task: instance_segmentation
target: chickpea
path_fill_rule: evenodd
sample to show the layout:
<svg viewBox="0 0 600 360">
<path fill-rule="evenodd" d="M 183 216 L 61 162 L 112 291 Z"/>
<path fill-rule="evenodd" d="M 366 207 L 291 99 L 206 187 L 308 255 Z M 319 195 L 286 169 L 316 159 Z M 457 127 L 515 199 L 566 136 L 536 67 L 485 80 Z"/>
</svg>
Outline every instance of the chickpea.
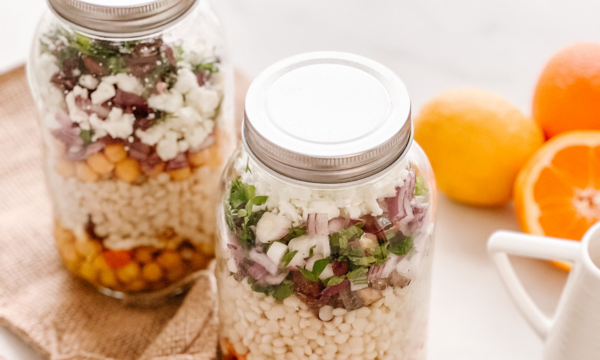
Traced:
<svg viewBox="0 0 600 360">
<path fill-rule="evenodd" d="M 83 240 L 77 240 L 75 243 L 75 249 L 80 256 L 85 257 L 89 257 L 94 255 L 100 252 L 102 248 L 100 244 L 94 241 Z"/>
<path fill-rule="evenodd" d="M 176 266 L 169 268 L 166 278 L 171 282 L 174 282 L 182 278 L 185 274 L 184 269 L 182 264 Z"/>
<path fill-rule="evenodd" d="M 124 283 L 128 283 L 134 280 L 138 277 L 140 273 L 140 269 L 137 263 L 132 262 L 127 265 L 117 270 L 117 277 L 120 281 Z"/>
<path fill-rule="evenodd" d="M 136 250 L 134 256 L 135 260 L 139 262 L 144 264 L 149 263 L 153 260 L 153 252 L 154 252 L 153 248 L 149 247 L 141 247 Z"/>
<path fill-rule="evenodd" d="M 67 265 L 75 263 L 78 261 L 78 256 L 73 245 L 71 244 L 63 244 L 59 249 L 59 251 L 63 259 L 67 264 Z"/>
<path fill-rule="evenodd" d="M 128 284 L 127 286 L 127 290 L 130 291 L 135 292 L 140 291 L 145 289 L 147 285 L 143 280 L 135 280 Z"/>
<path fill-rule="evenodd" d="M 97 273 L 92 264 L 86 262 L 81 265 L 79 272 L 80 276 L 90 282 L 94 282 L 96 278 L 97 274 Z"/>
<path fill-rule="evenodd" d="M 100 274 L 99 279 L 101 284 L 106 287 L 109 288 L 114 289 L 117 285 L 117 278 L 114 272 L 110 270 L 104 270 L 100 272 Z"/>
<path fill-rule="evenodd" d="M 191 174 L 191 170 L 190 167 L 185 167 L 185 168 L 169 171 L 170 176 L 173 181 L 184 181 L 190 178 Z"/>
<path fill-rule="evenodd" d="M 116 176 L 121 180 L 125 182 L 130 183 L 137 179 L 141 172 L 140 166 L 138 162 L 134 159 L 130 158 L 127 158 L 116 164 L 115 171 Z"/>
<path fill-rule="evenodd" d="M 208 149 L 204 149 L 196 153 L 190 154 L 189 153 L 188 160 L 193 166 L 199 167 L 202 166 L 209 161 L 210 157 L 210 150 Z"/>
<path fill-rule="evenodd" d="M 58 159 L 54 168 L 56 173 L 61 176 L 65 178 L 67 178 L 74 177 L 76 174 L 76 170 L 75 163 L 72 162 L 64 159 Z"/>
<path fill-rule="evenodd" d="M 168 269 L 176 267 L 180 265 L 181 265 L 182 261 L 180 256 L 177 252 L 173 251 L 164 251 L 156 260 L 159 265 L 164 269 Z"/>
<path fill-rule="evenodd" d="M 92 262 L 92 264 L 96 269 L 101 270 L 110 270 L 110 268 L 106 262 L 103 256 L 101 254 L 98 256 L 96 256 Z"/>
<path fill-rule="evenodd" d="M 92 170 L 99 174 L 105 174 L 109 173 L 113 170 L 115 166 L 104 154 L 100 153 L 94 153 L 89 156 L 86 161 L 88 165 L 92 168 Z"/>
<path fill-rule="evenodd" d="M 214 169 L 219 167 L 222 163 L 222 158 L 221 154 L 220 147 L 216 145 L 213 145 L 208 148 L 202 150 L 196 153 L 191 154 L 188 156 L 188 160 L 192 165 L 197 167 L 204 166 L 208 166 Z"/>
<path fill-rule="evenodd" d="M 57 223 L 54 228 L 54 235 L 55 239 L 59 245 L 60 247 L 60 244 L 74 242 L 75 238 L 74 234 L 70 231 L 62 227 Z"/>
<path fill-rule="evenodd" d="M 190 262 L 193 269 L 196 270 L 204 269 L 207 267 L 209 258 L 207 257 L 201 253 L 196 252 L 192 257 Z"/>
<path fill-rule="evenodd" d="M 81 162 L 77 162 L 75 166 L 76 172 L 77 177 L 81 180 L 85 182 L 95 182 L 99 179 L 99 174 L 94 171 L 93 171 L 91 167 L 85 163 Z"/>
<path fill-rule="evenodd" d="M 163 172 L 165 167 L 165 163 L 160 163 L 156 165 L 150 170 L 151 171 L 145 170 L 146 175 L 152 178 L 153 178 L 159 175 Z"/>
<path fill-rule="evenodd" d="M 159 280 L 163 277 L 163 271 L 161 267 L 157 264 L 155 263 L 149 263 L 144 266 L 142 272 L 143 276 L 147 281 L 151 282 L 155 282 Z"/>
<path fill-rule="evenodd" d="M 107 158 L 107 159 L 113 163 L 117 163 L 123 160 L 127 157 L 127 152 L 125 149 L 124 145 L 120 144 L 109 144 L 111 145 L 106 145 L 104 150 L 104 154 Z"/>
</svg>

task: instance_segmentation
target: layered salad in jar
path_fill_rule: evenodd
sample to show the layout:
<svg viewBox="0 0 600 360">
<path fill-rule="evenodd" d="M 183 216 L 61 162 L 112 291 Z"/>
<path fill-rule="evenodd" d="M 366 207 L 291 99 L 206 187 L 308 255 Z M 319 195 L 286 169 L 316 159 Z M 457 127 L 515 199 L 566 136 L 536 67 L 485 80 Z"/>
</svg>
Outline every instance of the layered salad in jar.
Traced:
<svg viewBox="0 0 600 360">
<path fill-rule="evenodd" d="M 414 164 L 405 159 L 380 178 L 360 185 L 337 189 L 316 189 L 284 181 L 273 176 L 242 155 L 237 160 L 228 185 L 223 212 L 228 230 L 222 234 L 217 274 L 220 286 L 221 349 L 226 359 L 425 359 L 425 347 L 430 280 L 431 198 L 425 181 Z"/>
<path fill-rule="evenodd" d="M 56 25 L 42 35 L 31 74 L 38 89 L 49 185 L 54 204 L 56 242 L 61 256 L 71 271 L 98 287 L 126 293 L 157 291 L 182 282 L 197 270 L 205 268 L 214 253 L 215 215 L 215 195 L 224 159 L 228 157 L 234 144 L 223 118 L 225 79 L 215 45 L 194 33 L 184 40 L 168 41 L 162 37 L 120 42 L 94 39 Z"/>
</svg>

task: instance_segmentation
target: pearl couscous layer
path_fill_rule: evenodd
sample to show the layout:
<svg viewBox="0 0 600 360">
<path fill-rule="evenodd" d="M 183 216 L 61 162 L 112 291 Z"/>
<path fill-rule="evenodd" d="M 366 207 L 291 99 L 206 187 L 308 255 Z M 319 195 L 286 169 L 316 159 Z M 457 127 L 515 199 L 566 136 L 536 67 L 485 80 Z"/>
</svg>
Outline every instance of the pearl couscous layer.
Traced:
<svg viewBox="0 0 600 360">
<path fill-rule="evenodd" d="M 381 360 L 425 360 L 425 342 L 427 337 L 428 305 L 430 282 L 430 266 L 431 256 L 429 252 L 423 259 L 423 270 L 404 288 L 388 288 L 382 291 L 379 300 L 353 311 L 325 305 L 318 310 L 312 310 L 294 294 L 282 302 L 253 291 L 245 280 L 239 282 L 225 271 L 216 273 L 222 274 L 220 294 L 221 348 L 225 359 L 265 360 L 269 359 L 282 360 L 343 360 L 347 359 L 358 360 L 374 359 Z"/>
</svg>

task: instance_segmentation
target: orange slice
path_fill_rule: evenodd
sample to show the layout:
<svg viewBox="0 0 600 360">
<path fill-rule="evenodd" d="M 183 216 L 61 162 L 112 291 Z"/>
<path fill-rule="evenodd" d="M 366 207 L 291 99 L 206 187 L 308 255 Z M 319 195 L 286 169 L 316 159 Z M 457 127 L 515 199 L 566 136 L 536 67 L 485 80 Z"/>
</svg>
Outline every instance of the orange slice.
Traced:
<svg viewBox="0 0 600 360">
<path fill-rule="evenodd" d="M 600 131 L 575 131 L 558 135 L 543 145 L 533 156 L 520 171 L 515 183 L 514 196 L 516 214 L 523 231 L 533 234 L 576 240 L 580 240 L 589 227 L 600 220 Z M 555 261 L 556 265 L 568 270 L 571 264 Z"/>
</svg>

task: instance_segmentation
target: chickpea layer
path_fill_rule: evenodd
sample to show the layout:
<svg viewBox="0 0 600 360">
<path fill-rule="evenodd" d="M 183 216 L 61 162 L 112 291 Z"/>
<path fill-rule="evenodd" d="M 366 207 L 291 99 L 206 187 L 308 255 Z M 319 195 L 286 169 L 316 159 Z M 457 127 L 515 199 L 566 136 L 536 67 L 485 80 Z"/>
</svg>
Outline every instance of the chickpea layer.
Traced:
<svg viewBox="0 0 600 360">
<path fill-rule="evenodd" d="M 95 286 L 128 293 L 144 292 L 161 290 L 195 272 L 206 268 L 213 254 L 204 252 L 207 247 L 195 246 L 186 240 L 173 249 L 160 249 L 148 246 L 138 247 L 131 250 L 111 250 L 104 247 L 99 240 L 94 239 L 86 234 L 85 238 L 79 238 L 71 231 L 61 226 L 57 220 L 55 226 L 54 235 L 59 252 L 65 264 L 74 274 Z"/>
</svg>

